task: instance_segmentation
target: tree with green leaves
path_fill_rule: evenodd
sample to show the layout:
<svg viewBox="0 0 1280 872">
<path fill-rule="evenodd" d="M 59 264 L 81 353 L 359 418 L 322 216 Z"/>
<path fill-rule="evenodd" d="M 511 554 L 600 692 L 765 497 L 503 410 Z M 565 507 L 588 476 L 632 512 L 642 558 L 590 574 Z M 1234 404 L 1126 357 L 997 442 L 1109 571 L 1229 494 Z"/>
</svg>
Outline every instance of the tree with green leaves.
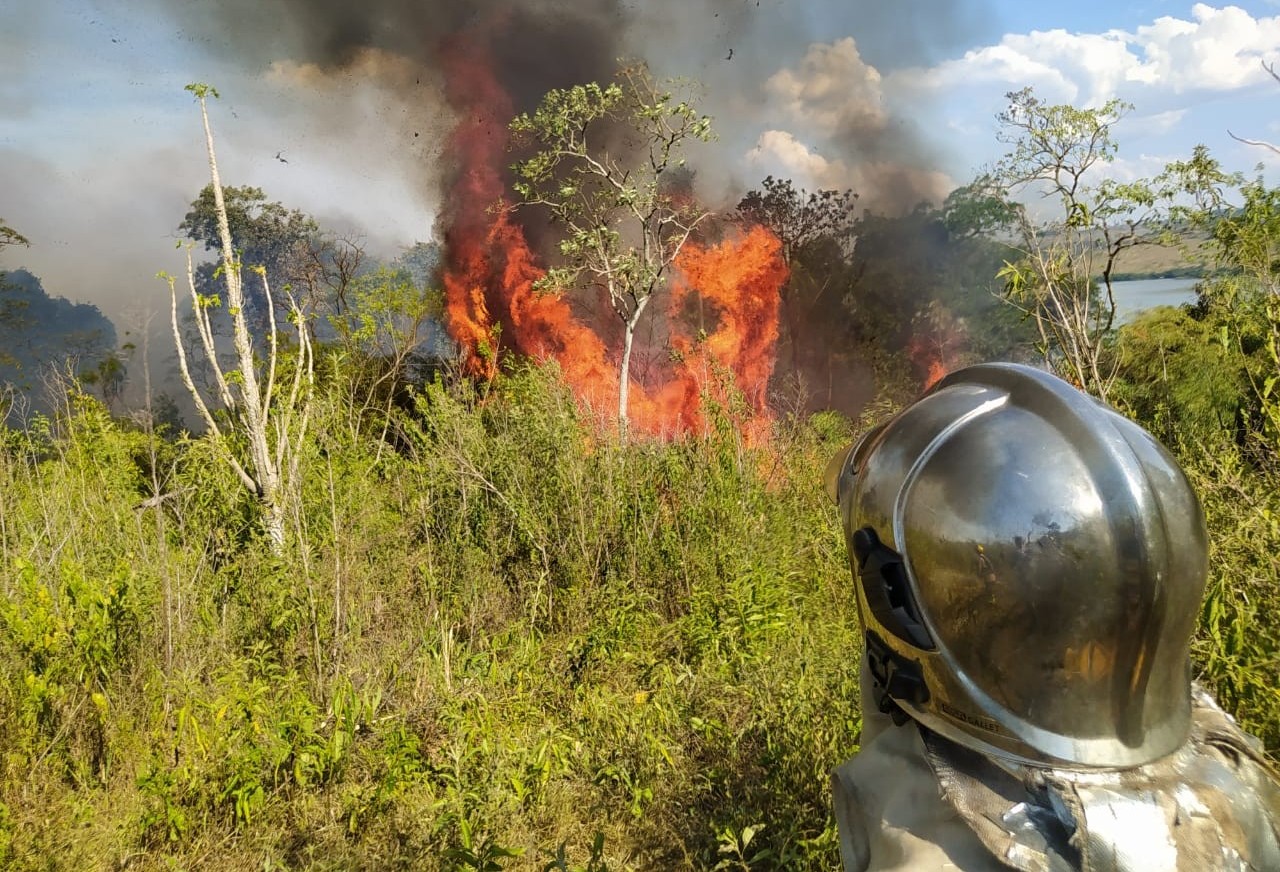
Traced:
<svg viewBox="0 0 1280 872">
<path fill-rule="evenodd" d="M 1091 172 L 1114 158 L 1117 151 L 1111 128 L 1133 107 L 1115 98 L 1098 108 L 1087 109 L 1045 103 L 1028 88 L 1007 94 L 1009 105 L 998 117 L 1000 132 L 997 139 L 1011 147 L 994 175 L 1010 199 L 1028 192 L 1051 203 L 1051 217 L 1041 220 L 1027 204 L 1014 201 L 1021 259 L 1007 264 L 1000 276 L 1005 280 L 1009 301 L 1033 319 L 1040 336 L 1040 352 L 1058 372 L 1085 389 L 1105 399 L 1114 374 L 1101 369 L 1104 340 L 1114 321 L 1115 306 L 1108 281 L 1105 297 L 1099 298 L 1094 283 L 1100 252 L 1111 265 L 1120 251 L 1113 244 L 1100 248 L 1099 237 L 1108 231 L 1102 212 L 1115 210 L 1114 193 L 1110 188 L 1092 184 Z"/>
<path fill-rule="evenodd" d="M 1220 340 L 1243 364 L 1242 380 L 1249 388 L 1248 393 L 1255 417 L 1249 429 L 1251 439 L 1261 439 L 1262 454 L 1274 462 L 1280 441 L 1280 188 L 1269 186 L 1260 178 L 1242 185 L 1238 192 L 1243 201 L 1236 207 L 1209 211 L 1203 215 L 1211 230 L 1212 251 L 1223 272 L 1201 285 L 1201 296 L 1207 319 L 1217 326 Z"/>
<path fill-rule="evenodd" d="M 1280 187 L 1270 187 L 1261 175 L 1248 183 L 1240 176 L 1216 179 L 1212 198 L 1204 198 L 1190 214 L 1191 222 L 1210 231 L 1211 251 L 1222 272 L 1200 286 L 1202 317 L 1218 328 L 1221 344 L 1243 360 L 1242 379 L 1248 386 L 1253 415 L 1247 434 L 1257 455 L 1273 464 L 1280 441 Z M 1233 139 L 1280 155 L 1280 147 L 1269 141 L 1245 138 L 1228 131 Z M 1234 194 L 1240 197 L 1239 205 L 1228 205 L 1222 190 L 1230 183 Z M 1278 83 L 1280 78 L 1273 63 L 1262 62 L 1263 69 Z"/>
<path fill-rule="evenodd" d="M 394 402 L 407 399 L 404 390 L 407 385 L 420 382 L 435 361 L 433 340 L 437 337 L 443 313 L 443 295 L 426 281 L 431 272 L 422 268 L 426 248 L 415 246 L 396 268 L 384 267 L 357 278 L 351 283 L 349 305 L 340 313 L 328 317 L 336 338 L 330 358 L 343 377 L 332 381 L 340 393 L 338 406 L 353 437 L 374 418 L 380 421 L 377 455 L 381 455 L 392 420 Z"/>
<path fill-rule="evenodd" d="M 30 244 L 28 239 L 5 222 L 3 218 L 0 218 L 0 249 L 10 245 L 16 245 L 29 246 Z"/>
<path fill-rule="evenodd" d="M 1032 319 L 1038 331 L 1040 350 L 1046 361 L 1061 375 L 1105 400 L 1116 375 L 1113 356 L 1107 355 L 1107 344 L 1115 323 L 1114 275 L 1119 258 L 1132 247 L 1173 243 L 1172 231 L 1181 214 L 1180 199 L 1205 197 L 1225 178 L 1206 152 L 1199 149 L 1191 161 L 1171 167 L 1155 179 L 1126 182 L 1097 177 L 1118 152 L 1112 129 L 1133 107 L 1116 98 L 1095 109 L 1045 103 L 1027 88 L 1008 94 L 1009 107 L 998 115 L 999 140 L 1011 148 L 985 182 L 1014 209 L 1019 257 L 1007 262 L 1000 275 L 1005 281 L 1007 300 Z M 1047 204 L 1043 207 L 1027 204 L 1037 199 Z"/>
<path fill-rule="evenodd" d="M 995 236 L 1002 236 L 1017 226 L 1019 214 L 1017 207 L 1008 200 L 998 181 L 991 174 L 984 173 L 972 182 L 954 189 L 945 199 L 940 210 L 942 223 L 953 240 L 967 240 Z"/>
<path fill-rule="evenodd" d="M 93 367 L 80 372 L 79 379 L 83 384 L 99 388 L 104 403 L 110 410 L 120 401 L 128 376 L 128 368 L 124 357 L 133 350 L 132 344 L 127 344 L 123 348 L 105 356 Z"/>
<path fill-rule="evenodd" d="M 300 211 L 269 200 L 262 189 L 250 186 L 227 186 L 221 193 L 231 239 L 242 262 L 263 267 L 270 283 L 278 287 L 292 283 L 313 237 L 319 233 L 319 227 L 311 217 Z M 206 251 L 217 252 L 221 246 L 217 201 L 212 185 L 206 185 L 193 202 L 177 230 L 186 238 L 203 245 Z M 255 327 L 265 324 L 267 315 L 261 289 L 251 284 L 244 288 L 246 313 Z M 196 273 L 197 288 L 204 294 L 215 293 L 220 281 L 218 260 L 198 265 Z"/>
<path fill-rule="evenodd" d="M 6 223 L 3 218 L 0 218 L 0 249 L 12 245 L 18 245 L 29 246 L 29 240 Z M 8 326 L 13 323 L 11 315 L 9 301 L 0 301 L 0 326 Z M 0 350 L 0 366 L 14 363 L 15 359 L 6 350 Z M 4 272 L 0 271 L 0 289 L 3 289 Z"/>
<path fill-rule="evenodd" d="M 1250 416 L 1244 358 L 1236 345 L 1222 342 L 1216 318 L 1205 318 L 1204 313 L 1183 307 L 1160 306 L 1141 312 L 1118 330 L 1113 351 L 1120 371 L 1111 399 L 1169 446 L 1217 449 L 1238 437 L 1240 424 Z"/>
<path fill-rule="evenodd" d="M 199 292 L 189 244 L 187 248 L 187 272 L 192 308 L 204 356 L 213 373 L 218 397 L 237 439 L 231 438 L 194 382 L 179 326 L 177 296 L 173 277 L 162 274 L 169 284 L 171 300 L 171 324 L 177 349 L 180 375 L 201 417 L 223 455 L 247 490 L 258 499 L 263 509 L 263 523 L 274 552 L 281 553 L 284 543 L 285 503 L 291 479 L 296 478 L 298 461 L 309 420 L 314 383 L 312 351 L 306 316 L 292 294 L 286 290 L 288 317 L 297 335 L 297 352 L 292 362 L 293 371 L 287 387 L 276 383 L 281 351 L 269 278 L 264 265 L 249 265 L 260 281 L 267 323 L 264 354 L 257 355 L 247 315 L 243 276 L 244 264 L 233 245 L 228 209 L 219 175 L 206 99 L 219 97 L 217 91 L 206 84 L 191 84 L 186 87 L 198 99 L 205 135 L 220 261 L 216 274 L 226 294 Z M 224 306 L 231 321 L 236 369 L 225 370 L 219 362 L 210 312 Z M 244 442 L 246 457 L 234 444 Z"/>
<path fill-rule="evenodd" d="M 515 189 L 525 203 L 545 209 L 562 232 L 559 247 L 561 260 L 537 285 L 546 292 L 592 289 L 602 290 L 623 327 L 623 345 L 619 367 L 619 425 L 624 433 L 627 423 L 631 355 L 636 328 L 650 301 L 665 288 L 679 252 L 710 213 L 696 203 L 685 188 L 667 183 L 671 173 L 684 165 L 685 146 L 712 138 L 710 118 L 697 112 L 689 95 L 655 82 L 645 66 L 628 66 L 608 85 L 593 83 L 549 91 L 534 112 L 520 115 L 509 125 L 520 143 L 531 146 L 532 154 L 513 165 L 517 178 Z"/>
<path fill-rule="evenodd" d="M 289 287 L 314 312 L 342 316 L 348 305 L 347 296 L 355 279 L 365 268 L 365 251 L 361 239 L 326 231 L 308 214 L 269 199 L 262 189 L 251 186 L 226 186 L 222 194 L 231 236 L 242 262 L 262 267 L 272 287 Z M 178 227 L 178 232 L 214 252 L 221 246 L 215 198 L 211 186 L 205 185 Z M 256 329 L 264 329 L 267 323 L 264 298 L 253 282 L 244 288 L 250 323 Z M 213 293 L 218 283 L 217 262 L 199 264 L 196 274 L 197 288 L 203 293 Z"/>
<path fill-rule="evenodd" d="M 111 354 L 117 343 L 116 327 L 95 305 L 82 303 L 78 304 L 48 293 L 37 276 L 23 269 L 0 273 L 0 384 L 8 383 L 29 396 L 33 410 L 47 411 L 55 397 L 43 397 L 38 389 L 47 373 L 96 366 Z"/>
</svg>

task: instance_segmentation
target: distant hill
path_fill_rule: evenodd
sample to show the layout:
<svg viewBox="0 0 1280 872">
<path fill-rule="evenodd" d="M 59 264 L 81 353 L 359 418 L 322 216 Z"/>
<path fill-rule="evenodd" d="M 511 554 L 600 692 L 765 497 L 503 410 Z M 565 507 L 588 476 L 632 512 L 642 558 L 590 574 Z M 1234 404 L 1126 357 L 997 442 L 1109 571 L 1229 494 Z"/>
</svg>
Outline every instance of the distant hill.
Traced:
<svg viewBox="0 0 1280 872">
<path fill-rule="evenodd" d="M 1182 245 L 1168 247 L 1153 245 L 1141 246 L 1126 250 L 1117 260 L 1113 279 L 1134 279 L 1188 277 L 1199 277 L 1205 275 L 1211 263 L 1208 239 L 1202 236 L 1198 238 L 1188 238 Z"/>
<path fill-rule="evenodd" d="M 51 369 L 59 367 L 69 360 L 73 361 L 77 372 L 91 368 L 117 347 L 117 335 L 113 324 L 95 305 L 71 302 L 61 297 L 51 297 L 44 289 L 39 278 L 26 270 L 0 272 L 0 383 L 12 385 L 27 396 L 35 409 L 47 409 L 46 398 L 42 396 L 43 376 Z"/>
</svg>

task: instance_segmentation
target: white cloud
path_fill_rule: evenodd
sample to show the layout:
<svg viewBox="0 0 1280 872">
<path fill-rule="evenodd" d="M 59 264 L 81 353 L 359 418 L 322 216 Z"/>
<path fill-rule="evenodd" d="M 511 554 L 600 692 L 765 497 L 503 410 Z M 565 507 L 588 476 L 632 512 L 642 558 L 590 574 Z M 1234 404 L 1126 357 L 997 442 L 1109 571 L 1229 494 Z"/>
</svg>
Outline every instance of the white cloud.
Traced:
<svg viewBox="0 0 1280 872">
<path fill-rule="evenodd" d="M 1118 84 L 1133 76 L 1139 62 L 1129 51 L 1118 33 L 1076 35 L 1057 30 L 1005 35 L 1000 44 L 970 51 L 960 59 L 946 62 L 930 70 L 903 73 L 903 77 L 909 84 L 913 77 L 925 87 L 941 87 L 982 82 L 998 82 L 1011 85 L 1031 85 L 1055 99 L 1097 105 L 1113 95 Z"/>
<path fill-rule="evenodd" d="M 788 131 L 772 129 L 762 133 L 753 148 L 745 156 L 746 163 L 756 169 L 801 181 L 801 186 L 815 189 L 840 188 L 849 175 L 849 168 L 839 160 L 832 161 L 818 154 Z"/>
<path fill-rule="evenodd" d="M 1182 108 L 1147 115 L 1127 117 L 1122 123 L 1125 128 L 1135 128 L 1148 135 L 1159 135 L 1167 133 L 1175 129 L 1187 114 L 1188 109 Z"/>
<path fill-rule="evenodd" d="M 1138 28 L 1133 40 L 1144 50 L 1145 60 L 1143 67 L 1147 82 L 1169 86 L 1177 93 L 1189 90 L 1233 90 L 1267 78 L 1260 61 L 1280 55 L 1280 16 L 1255 18 L 1239 7 L 1229 6 L 1220 9 L 1197 3 L 1192 10 L 1193 22 L 1169 17 L 1158 18 L 1152 25 Z"/>
<path fill-rule="evenodd" d="M 955 182 L 944 173 L 890 160 L 863 160 L 851 163 L 838 159 L 828 159 L 807 146 L 789 131 L 773 129 L 762 133 L 755 146 L 745 156 L 744 162 L 754 170 L 793 179 L 799 187 L 810 189 L 852 189 L 858 192 L 864 204 L 878 209 L 894 203 L 901 208 L 910 208 L 922 199 L 938 204 L 955 186 Z"/>
<path fill-rule="evenodd" d="M 798 63 L 775 73 L 765 84 L 767 117 L 786 118 L 790 129 L 768 128 L 761 133 L 743 161 L 751 170 L 789 177 L 806 189 L 854 189 L 864 206 L 889 213 L 911 208 L 924 200 L 939 202 L 951 186 L 950 178 L 925 166 L 934 162 L 923 153 L 913 126 L 893 117 L 886 105 L 881 73 L 863 59 L 853 38 L 847 37 L 828 43 L 812 43 Z"/>
<path fill-rule="evenodd" d="M 1073 33 L 1060 29 L 1005 35 L 997 45 L 979 48 L 932 68 L 906 70 L 893 75 L 892 87 L 933 90 L 986 82 L 1017 86 L 1032 85 L 1048 99 L 1095 107 L 1116 96 L 1134 100 L 1147 91 L 1181 94 L 1189 92 L 1220 92 L 1241 88 L 1269 78 L 1260 63 L 1280 57 L 1280 16 L 1256 17 L 1238 7 L 1195 4 L 1188 19 L 1165 16 L 1132 32 L 1109 30 L 1099 33 Z"/>
<path fill-rule="evenodd" d="M 1098 164 L 1099 177 L 1092 179 L 1095 183 L 1101 178 L 1107 178 L 1126 183 L 1154 177 L 1165 169 L 1169 163 L 1180 158 L 1170 155 L 1144 153 L 1131 158 L 1117 157 L 1111 161 Z"/>
</svg>

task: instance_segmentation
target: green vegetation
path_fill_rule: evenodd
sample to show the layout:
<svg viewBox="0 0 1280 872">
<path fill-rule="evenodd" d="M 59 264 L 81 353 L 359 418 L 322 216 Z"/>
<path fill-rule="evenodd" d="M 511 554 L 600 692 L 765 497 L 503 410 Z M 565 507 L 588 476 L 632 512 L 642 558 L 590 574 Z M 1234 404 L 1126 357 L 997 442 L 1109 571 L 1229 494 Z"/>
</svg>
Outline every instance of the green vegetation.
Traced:
<svg viewBox="0 0 1280 872">
<path fill-rule="evenodd" d="M 117 345 L 116 329 L 95 305 L 73 303 L 63 298 L 49 295 L 38 278 L 26 270 L 0 271 L 0 384 L 13 386 L 29 399 L 30 406 L 23 404 L 15 411 L 23 415 L 33 409 L 49 412 L 59 397 L 50 397 L 46 387 L 99 367 L 111 368 L 110 359 L 120 368 L 120 361 L 111 356 Z"/>
<path fill-rule="evenodd" d="M 1280 207 L 1280 190 L 1225 174 L 1203 146 L 1153 179 L 1123 184 L 1081 182 L 1090 164 L 1116 152 L 1108 127 L 1120 107 L 1085 110 L 1046 106 L 1027 91 L 1011 94 L 1017 135 L 1006 168 L 1032 157 L 1033 174 L 1060 195 L 1062 213 L 1038 224 L 1021 217 L 1022 258 L 1003 270 L 1010 302 L 1027 309 L 1041 326 L 1041 352 L 1047 367 L 1102 396 L 1145 426 L 1176 453 L 1205 504 L 1211 552 L 1211 572 L 1194 653 L 1197 674 L 1250 731 L 1257 733 L 1273 753 L 1280 747 L 1280 448 Z M 1121 255 L 1170 241 L 1153 233 L 1159 225 L 1199 242 L 1185 250 L 1206 272 L 1196 306 L 1155 308 L 1118 327 L 1114 323 L 1113 271 Z M 1101 281 L 1090 280 L 1098 260 L 1103 263 Z"/>
<path fill-rule="evenodd" d="M 709 408 L 707 431 L 665 443 L 623 438 L 580 410 L 557 370 L 509 359 L 495 381 L 478 383 L 423 364 L 422 336 L 439 312 L 435 249 L 420 245 L 395 268 L 359 271 L 359 255 L 254 189 L 228 189 L 222 210 L 208 188 L 184 226 L 198 242 L 250 229 L 294 253 L 262 270 L 262 317 L 278 279 L 308 302 L 268 355 L 262 324 L 241 367 L 222 372 L 238 403 L 279 410 L 305 374 L 305 429 L 266 416 L 256 435 L 230 402 L 210 409 L 204 436 L 161 425 L 173 405 L 122 416 L 71 379 L 57 406 L 0 430 L 0 867 L 8 869 L 433 869 L 831 869 L 837 860 L 828 771 L 857 750 L 859 637 L 842 537 L 820 484 L 826 460 L 852 437 L 917 392 L 931 365 L 1029 353 L 1038 331 L 999 297 L 1002 260 L 1022 277 L 1013 302 L 1038 305 L 1052 279 L 1059 297 L 1095 306 L 1086 237 L 1116 240 L 1136 213 L 1106 205 L 1147 197 L 1142 188 L 1079 190 L 1103 199 L 1069 203 L 1061 219 L 1032 228 L 990 177 L 903 216 L 848 215 L 854 192 L 806 192 L 772 178 L 742 201 L 738 216 L 776 228 L 793 271 L 783 309 L 781 365 L 789 376 L 823 374 L 828 406 L 836 390 L 860 390 L 861 419 L 820 410 L 822 389 L 810 389 L 761 444 L 746 444 L 740 404 Z M 1162 213 L 1201 238 L 1208 274 L 1198 306 L 1153 310 L 1118 328 L 1085 322 L 1089 371 L 1105 374 L 1110 399 L 1175 450 L 1206 504 L 1212 571 L 1194 649 L 1196 672 L 1245 726 L 1280 751 L 1280 315 L 1280 191 L 1217 176 L 1207 153 L 1196 152 L 1197 179 L 1220 179 L 1203 203 Z M 227 458 L 258 472 L 248 441 L 284 435 L 292 446 L 270 507 Z M 223 269 L 195 279 L 197 308 L 240 270 L 222 243 Z M 1039 273 L 1007 243 L 1020 220 L 1024 255 L 1050 252 L 1061 269 Z M 1048 118 L 1091 120 L 1023 95 L 1021 103 Z M 268 374 L 256 400 L 240 389 L 253 366 Z M 1047 365 L 1073 369 L 1056 345 L 1041 343 Z M 110 364 L 93 369 L 98 388 L 123 376 Z"/>
<path fill-rule="evenodd" d="M 857 747 L 857 637 L 841 540 L 819 484 L 822 465 L 850 432 L 839 420 L 822 416 L 780 427 L 770 449 L 746 450 L 727 411 L 704 439 L 623 446 L 586 426 L 554 370 L 524 369 L 503 378 L 482 398 L 466 385 L 429 384 L 393 421 L 399 452 L 380 451 L 365 431 L 349 432 L 344 378 L 329 381 L 299 478 L 303 483 L 282 556 L 274 553 L 249 496 L 204 439 L 171 439 L 115 423 L 96 400 L 79 393 L 49 425 L 9 434 L 0 460 L 4 598 L 0 616 L 0 761 L 0 858 L 7 868 L 114 867 L 487 868 L 512 853 L 523 868 L 583 868 L 593 851 L 609 867 L 829 868 L 835 845 L 827 810 L 826 772 Z"/>
<path fill-rule="evenodd" d="M 791 274 L 782 290 L 778 352 L 773 377 L 773 393 L 785 407 L 807 410 L 837 409 L 854 415 L 880 391 L 904 400 L 939 373 L 988 358 L 1024 359 L 1033 352 L 1035 333 L 1029 322 L 1003 302 L 997 272 L 1013 250 L 997 237 L 1010 221 L 1006 202 L 972 188 L 959 188 L 939 208 L 925 203 L 902 216 L 855 212 L 856 194 L 851 191 L 806 191 L 771 176 L 738 203 L 735 220 L 764 224 L 778 236 Z"/>
</svg>

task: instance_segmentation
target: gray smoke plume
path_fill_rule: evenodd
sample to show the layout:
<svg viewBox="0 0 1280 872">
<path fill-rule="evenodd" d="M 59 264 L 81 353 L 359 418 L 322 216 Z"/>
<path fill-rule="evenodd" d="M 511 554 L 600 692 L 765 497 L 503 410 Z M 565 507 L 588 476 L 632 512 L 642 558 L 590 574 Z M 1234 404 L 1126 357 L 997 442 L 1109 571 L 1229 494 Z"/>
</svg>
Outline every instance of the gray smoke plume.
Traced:
<svg viewBox="0 0 1280 872">
<path fill-rule="evenodd" d="M 309 82 L 357 78 L 380 89 L 398 110 L 386 112 L 388 126 L 422 152 L 421 183 L 436 197 L 449 160 L 438 148 L 456 110 L 443 98 L 442 59 L 449 43 L 464 34 L 482 41 L 517 112 L 531 109 L 547 89 L 611 77 L 621 59 L 643 59 L 660 75 L 684 76 L 700 82 L 705 91 L 704 109 L 715 116 L 723 147 L 746 153 L 764 128 L 783 127 L 808 140 L 822 139 L 822 158 L 799 150 L 800 140 L 764 139 L 767 156 L 802 161 L 813 170 L 814 182 L 862 187 L 862 203 L 897 211 L 939 192 L 935 156 L 917 129 L 917 116 L 928 107 L 884 106 L 878 71 L 897 66 L 927 64 L 963 40 L 986 20 L 977 0 L 911 0 L 890 5 L 876 0 L 662 0 L 639 3 L 605 0 L 374 0 L 357 4 L 341 0 L 189 0 L 161 5 L 212 50 L 247 67 Z M 727 179 L 723 161 L 715 161 L 702 185 L 716 185 L 725 200 L 759 179 Z M 328 108 L 334 135 L 341 135 L 348 99 L 368 99 L 360 94 L 334 97 Z M 822 44 L 848 35 L 851 51 L 817 51 Z"/>
</svg>

